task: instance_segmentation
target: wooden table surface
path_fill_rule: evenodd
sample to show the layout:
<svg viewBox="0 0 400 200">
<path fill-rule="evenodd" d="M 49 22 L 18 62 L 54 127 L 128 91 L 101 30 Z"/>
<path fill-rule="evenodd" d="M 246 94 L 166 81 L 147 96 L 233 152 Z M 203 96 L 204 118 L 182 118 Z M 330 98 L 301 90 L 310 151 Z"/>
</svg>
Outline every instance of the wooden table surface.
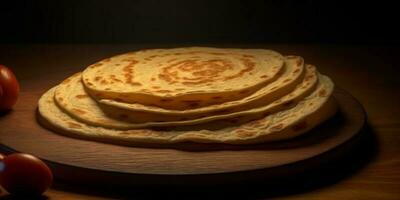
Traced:
<svg viewBox="0 0 400 200">
<path fill-rule="evenodd" d="M 306 171 L 293 179 L 277 184 L 266 182 L 233 185 L 189 187 L 185 186 L 157 186 L 122 188 L 116 188 L 106 183 L 101 187 L 57 182 L 40 199 L 58 200 L 79 199 L 133 199 L 166 198 L 203 198 L 290 199 L 400 199 L 400 89 L 400 79 L 398 75 L 400 67 L 397 57 L 400 52 L 400 48 L 395 46 L 335 45 L 301 45 L 276 44 L 272 45 L 224 45 L 226 46 L 266 48 L 274 49 L 284 54 L 302 55 L 307 62 L 316 65 L 321 72 L 331 77 L 339 87 L 344 88 L 359 100 L 365 107 L 368 117 L 368 123 L 357 145 L 348 153 L 332 162 L 324 163 L 313 171 Z M 16 74 L 21 84 L 22 90 L 21 97 L 25 91 L 24 84 L 35 84 L 39 87 L 42 82 L 57 84 L 68 75 L 84 69 L 88 65 L 103 58 L 117 54 L 142 48 L 182 46 L 183 45 L 137 45 L 133 44 L 121 45 L 106 45 L 96 44 L 72 45 L 0 45 L 0 63 L 11 67 Z M 20 199 L 1 190 L 0 196 L 4 199 Z M 18 104 L 24 104 L 19 100 Z"/>
</svg>

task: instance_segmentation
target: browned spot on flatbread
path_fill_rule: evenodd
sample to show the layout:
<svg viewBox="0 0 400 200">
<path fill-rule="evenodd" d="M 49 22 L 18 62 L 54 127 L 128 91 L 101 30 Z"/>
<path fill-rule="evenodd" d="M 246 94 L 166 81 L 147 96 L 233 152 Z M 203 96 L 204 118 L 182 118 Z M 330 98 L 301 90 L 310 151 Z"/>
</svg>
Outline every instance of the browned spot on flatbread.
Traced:
<svg viewBox="0 0 400 200">
<path fill-rule="evenodd" d="M 94 80 L 97 81 L 99 81 L 103 78 L 100 76 L 96 76 Z"/>
<path fill-rule="evenodd" d="M 255 134 L 255 132 L 253 132 L 245 130 L 237 130 L 236 133 L 237 136 L 240 137 L 244 138 L 254 136 Z"/>
<path fill-rule="evenodd" d="M 76 98 L 80 99 L 88 97 L 88 95 L 84 94 L 78 94 L 80 95 L 76 95 Z"/>
<path fill-rule="evenodd" d="M 160 86 L 152 86 L 153 89 L 160 89 Z"/>
<path fill-rule="evenodd" d="M 286 79 L 282 82 L 285 83 L 291 81 L 291 79 Z"/>
<path fill-rule="evenodd" d="M 259 77 L 261 78 L 268 78 L 268 75 L 263 75 L 261 76 Z"/>
<path fill-rule="evenodd" d="M 61 103 L 64 99 L 62 97 L 59 97 L 57 98 Z"/>
<path fill-rule="evenodd" d="M 137 86 L 141 86 L 142 84 L 138 82 L 129 82 L 130 85 Z"/>
<path fill-rule="evenodd" d="M 103 79 L 103 80 L 100 81 L 100 84 L 105 85 L 109 83 L 108 81 Z"/>
<path fill-rule="evenodd" d="M 324 89 L 321 89 L 318 93 L 319 96 L 322 97 L 326 97 L 327 93 L 328 92 Z"/>
<path fill-rule="evenodd" d="M 80 109 L 75 108 L 71 109 L 78 114 L 81 115 L 86 114 L 86 112 Z"/>
<path fill-rule="evenodd" d="M 273 126 L 269 129 L 274 132 L 281 131 L 282 130 L 284 125 L 281 123 L 279 124 L 278 124 L 274 126 Z"/>
<path fill-rule="evenodd" d="M 314 77 L 314 75 L 308 75 L 303 79 L 306 81 L 307 81 Z"/>
<path fill-rule="evenodd" d="M 294 73 L 292 74 L 295 74 L 299 72 L 301 70 L 298 68 L 292 72 Z"/>
<path fill-rule="evenodd" d="M 308 127 L 308 123 L 304 120 L 305 121 L 301 121 L 292 126 L 292 129 L 295 131 L 300 131 L 306 129 Z"/>
<path fill-rule="evenodd" d="M 66 122 L 68 123 L 68 127 L 73 128 L 80 128 L 83 127 L 79 124 L 72 122 Z"/>
<path fill-rule="evenodd" d="M 261 119 L 262 120 L 255 120 L 247 123 L 246 126 L 252 127 L 255 128 L 260 127 L 264 125 L 265 120 Z"/>
<path fill-rule="evenodd" d="M 296 62 L 297 66 L 299 66 L 303 65 L 303 59 L 299 58 L 299 60 L 298 58 Z"/>
<path fill-rule="evenodd" d="M 154 78 L 149 79 L 152 81 L 155 81 L 157 79 L 153 77 Z"/>
</svg>

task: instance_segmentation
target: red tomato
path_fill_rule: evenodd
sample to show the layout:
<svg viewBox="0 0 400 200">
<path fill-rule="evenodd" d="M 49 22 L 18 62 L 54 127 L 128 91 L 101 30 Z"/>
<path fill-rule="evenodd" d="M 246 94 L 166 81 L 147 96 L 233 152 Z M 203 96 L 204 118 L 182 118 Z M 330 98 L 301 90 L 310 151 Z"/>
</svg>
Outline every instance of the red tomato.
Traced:
<svg viewBox="0 0 400 200">
<path fill-rule="evenodd" d="M 0 183 L 3 187 L 7 191 L 12 194 L 35 195 L 39 195 L 46 191 L 50 186 L 52 182 L 53 178 L 52 172 L 44 162 L 37 158 L 31 155 L 22 153 L 15 153 L 10 155 L 3 158 L 2 162 L 0 162 Z"/>
<path fill-rule="evenodd" d="M 3 65 L 0 65 L 0 85 L 2 89 L 2 95 L 0 95 L 0 110 L 7 110 L 12 108 L 12 107 L 16 102 L 18 97 L 19 91 L 19 85 L 17 80 L 15 76 L 10 69 L 9 69 Z"/>
</svg>

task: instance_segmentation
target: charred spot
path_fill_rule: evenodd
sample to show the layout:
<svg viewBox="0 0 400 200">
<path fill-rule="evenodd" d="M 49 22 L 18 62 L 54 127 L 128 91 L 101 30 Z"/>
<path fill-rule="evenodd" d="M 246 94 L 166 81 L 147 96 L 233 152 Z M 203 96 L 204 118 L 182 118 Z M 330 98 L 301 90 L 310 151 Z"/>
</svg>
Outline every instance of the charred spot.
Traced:
<svg viewBox="0 0 400 200">
<path fill-rule="evenodd" d="M 259 77 L 261 78 L 268 78 L 268 75 L 263 75 L 261 76 Z"/>
</svg>

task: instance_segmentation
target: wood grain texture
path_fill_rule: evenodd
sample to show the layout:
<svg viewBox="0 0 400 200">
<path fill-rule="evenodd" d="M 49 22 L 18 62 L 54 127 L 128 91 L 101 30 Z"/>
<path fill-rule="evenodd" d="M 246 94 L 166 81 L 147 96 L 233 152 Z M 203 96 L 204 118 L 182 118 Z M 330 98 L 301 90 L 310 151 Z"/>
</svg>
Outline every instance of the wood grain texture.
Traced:
<svg viewBox="0 0 400 200">
<path fill-rule="evenodd" d="M 395 75 L 397 71 L 395 59 L 396 48 L 379 47 L 300 45 L 250 45 L 249 47 L 261 47 L 274 49 L 286 54 L 302 55 L 308 63 L 314 64 L 324 73 L 331 77 L 337 84 L 357 97 L 366 108 L 369 118 L 370 126 L 366 128 L 365 133 L 358 141 L 357 145 L 348 146 L 347 151 L 339 150 L 333 155 L 324 156 L 338 159 L 320 159 L 314 162 L 315 167 L 311 172 L 304 168 L 304 173 L 289 180 L 270 179 L 258 182 L 235 185 L 219 186 L 217 191 L 214 187 L 189 188 L 177 187 L 167 188 L 154 186 L 143 188 L 137 188 L 126 190 L 113 188 L 111 184 L 105 182 L 102 189 L 91 188 L 86 185 L 74 186 L 60 182 L 55 184 L 52 190 L 45 193 L 51 199 L 99 199 L 146 198 L 160 195 L 165 198 L 178 196 L 185 197 L 226 197 L 269 198 L 274 197 L 285 199 L 339 199 L 398 199 L 400 188 L 400 176 L 397 172 L 400 166 L 400 161 L 397 155 L 399 151 L 399 117 L 400 111 L 398 104 L 400 97 L 397 91 L 399 81 Z M 6 116 L 16 116 L 17 112 L 33 110 L 31 102 L 51 85 L 55 85 L 67 76 L 102 58 L 151 45 L 56 45 L 50 46 L 42 45 L 20 46 L 11 45 L 0 47 L 0 61 L 4 64 L 12 67 L 21 81 L 22 89 L 21 97 L 24 101 L 19 101 L 14 111 Z M 1 125 L 0 131 L 16 126 L 30 130 L 29 122 L 21 121 L 17 124 Z M 345 157 L 339 155 L 340 151 L 345 152 Z M 247 178 L 250 174 L 241 174 Z M 241 165 L 233 162 L 232 165 Z"/>
</svg>

